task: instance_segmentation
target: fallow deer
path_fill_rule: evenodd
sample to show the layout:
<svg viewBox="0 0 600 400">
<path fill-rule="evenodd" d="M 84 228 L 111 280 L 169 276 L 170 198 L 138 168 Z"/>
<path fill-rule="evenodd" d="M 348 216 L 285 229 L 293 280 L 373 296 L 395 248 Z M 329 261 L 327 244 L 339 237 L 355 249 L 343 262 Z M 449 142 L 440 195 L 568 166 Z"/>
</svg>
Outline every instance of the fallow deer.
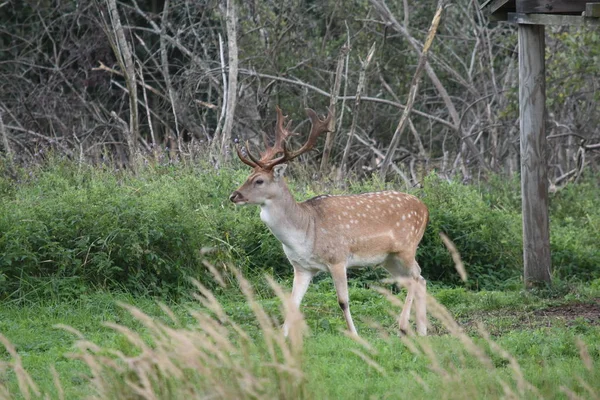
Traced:
<svg viewBox="0 0 600 400">
<path fill-rule="evenodd" d="M 381 264 L 395 277 L 411 278 L 405 303 L 398 322 L 401 331 L 408 332 L 411 306 L 414 298 L 418 334 L 427 335 L 425 296 L 426 283 L 421 274 L 421 270 L 415 258 L 417 247 L 424 233 L 428 219 L 428 209 L 419 199 L 412 195 L 393 191 L 386 191 L 343 196 L 323 195 L 301 202 L 296 202 L 289 190 L 283 177 L 287 162 L 310 150 L 315 146 L 318 136 L 327 131 L 331 115 L 321 120 L 312 109 L 305 109 L 312 125 L 308 139 L 302 147 L 295 151 L 288 151 L 287 141 L 291 133 L 281 110 L 277 107 L 276 138 L 273 146 L 267 146 L 260 158 L 253 156 L 247 147 L 246 157 L 237 146 L 237 153 L 241 161 L 253 168 L 253 172 L 241 186 L 231 194 L 230 200 L 237 205 L 253 204 L 261 206 L 260 218 L 282 244 L 284 251 L 294 270 L 292 302 L 298 308 L 313 276 L 320 271 L 327 271 L 332 275 L 339 303 L 344 315 L 348 329 L 353 334 L 358 334 L 350 314 L 347 281 L 347 269 Z M 282 327 L 287 337 L 289 327 L 286 321 Z"/>
</svg>

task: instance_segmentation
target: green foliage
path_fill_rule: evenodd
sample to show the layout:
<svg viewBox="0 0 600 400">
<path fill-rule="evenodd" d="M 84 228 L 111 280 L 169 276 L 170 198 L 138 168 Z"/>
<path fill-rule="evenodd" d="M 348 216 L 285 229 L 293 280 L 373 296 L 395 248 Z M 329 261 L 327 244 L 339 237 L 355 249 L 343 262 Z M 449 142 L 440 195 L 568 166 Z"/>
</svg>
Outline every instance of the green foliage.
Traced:
<svg viewBox="0 0 600 400">
<path fill-rule="evenodd" d="M 446 182 L 431 174 L 425 181 L 423 191 L 423 201 L 428 205 L 430 212 L 430 222 L 420 248 L 419 261 L 429 279 L 457 283 L 459 278 L 450 255 L 440 239 L 439 233 L 444 232 L 455 243 L 467 270 L 470 286 L 478 288 L 492 288 L 502 284 L 506 281 L 519 275 L 521 270 L 521 247 L 520 218 L 516 210 L 489 205 L 494 202 L 501 203 L 502 197 L 494 198 L 492 202 L 490 192 L 484 197 L 476 187 L 463 185 L 457 182 Z"/>
<path fill-rule="evenodd" d="M 217 170 L 205 165 L 145 167 L 136 175 L 129 172 L 75 165 L 70 162 L 55 160 L 42 167 L 16 171 L 18 182 L 4 176 L 0 181 L 0 297 L 18 299 L 35 294 L 45 297 L 77 297 L 86 293 L 92 286 L 169 296 L 188 293 L 190 276 L 207 282 L 203 260 L 209 261 L 226 272 L 230 265 L 240 268 L 250 277 L 265 273 L 282 277 L 290 277 L 292 270 L 277 240 L 260 220 L 257 207 L 235 207 L 227 200 L 230 192 L 245 180 L 248 171 L 228 168 Z M 520 198 L 517 181 L 494 178 L 479 187 L 444 181 L 431 174 L 416 194 L 424 200 L 430 211 L 430 222 L 418 253 L 418 259 L 427 280 L 445 285 L 460 283 L 449 253 L 440 240 L 439 232 L 444 232 L 453 240 L 465 264 L 469 277 L 466 287 L 478 289 L 514 288 L 522 286 Z M 600 211 L 593 205 L 598 196 L 598 186 L 591 177 L 582 183 L 568 186 L 552 196 L 551 203 L 551 239 L 554 274 L 557 279 L 593 279 L 599 277 Z M 301 171 L 289 179 L 292 192 L 299 201 L 321 193 L 356 193 L 394 188 L 395 184 L 373 179 L 347 183 L 347 189 L 320 187 Z M 352 272 L 352 283 L 365 288 L 387 275 L 381 268 Z"/>
<path fill-rule="evenodd" d="M 78 171 L 74 165 L 59 162 L 46 168 L 35 171 L 30 179 L 20 185 L 19 190 L 2 201 L 0 216 L 0 268 L 5 279 L 0 290 L 2 297 L 23 295 L 32 280 L 42 280 L 46 283 L 65 278 L 78 278 L 89 285 L 161 294 L 179 293 L 187 285 L 187 276 L 202 278 L 205 273 L 201 261 L 200 249 L 207 247 L 217 247 L 211 256 L 213 261 L 232 259 L 229 250 L 238 246 L 225 246 L 232 232 L 234 237 L 245 237 L 252 227 L 238 222 L 245 213 L 224 213 L 230 218 L 220 218 L 221 211 L 227 204 L 228 193 L 235 185 L 236 174 L 232 171 L 196 170 L 181 168 L 165 168 L 149 169 L 136 177 L 126 172 L 87 168 Z M 39 285 L 45 295 L 58 289 L 54 284 Z M 238 233 L 236 227 L 242 228 L 242 234 Z M 60 290 L 62 296 L 70 293 Z"/>
<path fill-rule="evenodd" d="M 555 274 L 562 277 L 568 277 L 574 275 L 596 277 L 600 276 L 600 253 L 597 248 L 600 241 L 600 210 L 597 205 L 599 195 L 598 176 L 590 175 L 580 183 L 567 186 L 555 193 L 550 202 L 551 222 L 551 242 L 552 258 Z"/>
<path fill-rule="evenodd" d="M 589 84 L 597 79 L 600 74 L 600 34 L 599 30 L 575 28 L 567 30 L 562 29 L 555 32 L 549 31 L 549 39 L 557 45 L 547 48 L 546 56 L 547 62 L 547 104 L 550 109 L 559 109 L 570 103 L 575 104 L 581 104 L 581 95 L 589 89 Z M 600 97 L 596 92 L 593 97 L 596 102 Z M 564 71 L 570 71 L 566 75 Z"/>
<path fill-rule="evenodd" d="M 518 291 L 492 292 L 473 292 L 461 288 L 432 290 L 434 297 L 446 306 L 470 335 L 476 345 L 491 356 L 495 369 L 482 366 L 473 355 L 464 353 L 460 339 L 444 333 L 415 341 L 431 351 L 414 354 L 404 342 L 396 337 L 395 316 L 388 301 L 374 291 L 350 287 L 352 307 L 365 347 L 339 332 L 345 325 L 330 281 L 323 280 L 309 289 L 303 309 L 311 333 L 306 339 L 302 357 L 308 398 L 324 399 L 361 398 L 421 398 L 423 393 L 422 381 L 428 387 L 431 398 L 500 398 L 505 394 L 499 380 L 506 381 L 514 370 L 508 360 L 491 351 L 488 344 L 476 334 L 475 321 L 483 324 L 498 344 L 515 358 L 526 379 L 540 390 L 540 395 L 520 398 L 554 398 L 560 386 L 572 387 L 582 397 L 587 397 L 580 381 L 597 382 L 600 372 L 595 361 L 590 371 L 581 360 L 578 341 L 585 343 L 590 360 L 599 360 L 600 354 L 600 329 L 581 318 L 568 322 L 543 315 L 549 306 L 547 299 Z M 142 354 L 135 341 L 104 325 L 108 320 L 129 328 L 154 350 L 157 346 L 148 330 L 156 323 L 162 323 L 185 334 L 174 335 L 172 330 L 160 332 L 174 341 L 184 338 L 182 359 L 189 358 L 191 344 L 210 341 L 204 336 L 193 340 L 201 328 L 189 309 L 196 313 L 205 311 L 199 303 L 186 300 L 168 304 L 171 314 L 150 298 L 98 291 L 75 299 L 45 300 L 25 305 L 10 304 L 0 308 L 0 330 L 15 346 L 22 359 L 24 369 L 30 373 L 41 392 L 51 399 L 61 398 L 50 367 L 54 367 L 59 376 L 64 399 L 88 398 L 95 393 L 90 371 L 81 361 L 64 355 L 74 353 L 73 335 L 65 330 L 52 328 L 58 323 L 71 326 L 104 350 L 89 350 L 88 355 L 124 354 L 138 357 L 134 366 L 151 359 L 148 352 Z M 217 296 L 227 316 L 259 343 L 263 339 L 263 333 L 252 308 L 235 287 Z M 597 297 L 600 292 L 600 281 L 574 285 L 573 292 L 585 303 Z M 4 385 L 17 399 L 20 393 L 16 373 L 3 369 L 0 373 L 0 386 Z M 280 299 L 259 297 L 258 302 L 267 313 L 280 322 Z M 251 371 L 267 350 L 257 346 L 250 348 L 250 357 L 239 364 Z M 117 304 L 132 304 L 151 317 L 150 327 Z M 110 398 L 129 398 L 123 395 L 131 390 L 121 375 L 115 373 L 113 385 L 124 391 Z M 199 385 L 203 382 L 196 371 L 188 371 L 186 384 Z M 460 375 L 462 380 L 447 380 L 432 365 Z M 4 347 L 0 345 L 0 362 L 11 360 Z M 357 351 L 374 361 L 369 365 L 358 355 Z M 426 354 L 433 354 L 438 363 L 433 364 Z M 165 391 L 178 388 L 163 386 Z M 372 365 L 378 365 L 383 372 L 379 372 Z M 381 325 L 373 329 L 373 322 Z"/>
</svg>

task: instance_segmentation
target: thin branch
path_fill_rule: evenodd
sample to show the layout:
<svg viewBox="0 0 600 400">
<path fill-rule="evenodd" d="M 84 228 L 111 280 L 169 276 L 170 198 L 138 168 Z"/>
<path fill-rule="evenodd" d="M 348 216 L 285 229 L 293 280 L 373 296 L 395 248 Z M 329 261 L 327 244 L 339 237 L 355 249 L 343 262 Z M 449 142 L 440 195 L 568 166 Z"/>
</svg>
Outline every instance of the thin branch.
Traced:
<svg viewBox="0 0 600 400">
<path fill-rule="evenodd" d="M 226 147 L 229 143 L 231 139 L 237 99 L 238 63 L 239 65 L 237 39 L 237 20 L 235 4 L 235 0 L 226 0 L 226 26 L 228 41 L 228 54 L 229 70 L 228 89 L 226 93 L 227 99 L 227 108 L 223 131 L 221 146 L 221 154 L 225 159 L 229 159 L 229 154 L 226 150 Z"/>
<path fill-rule="evenodd" d="M 166 30 L 167 20 L 169 13 L 169 0 L 165 0 L 161 21 L 160 46 L 161 70 L 165 81 L 166 89 L 169 99 L 173 115 L 178 147 L 178 150 L 181 154 L 181 135 L 179 127 L 179 119 L 177 113 L 174 92 L 171 82 L 171 79 L 169 71 L 169 64 L 167 51 Z"/>
<path fill-rule="evenodd" d="M 165 39 L 173 46 L 179 50 L 184 54 L 191 59 L 193 63 L 197 65 L 206 72 L 209 79 L 218 87 L 219 81 L 210 73 L 210 69 L 205 61 L 196 55 L 179 41 L 169 35 L 165 35 Z M 132 27 L 138 30 L 148 31 L 161 36 L 162 30 L 139 6 L 136 0 L 133 0 L 134 7 L 124 5 L 124 7 L 130 7 L 137 13 L 144 18 L 151 27 L 152 28 L 138 27 L 140 26 Z"/>
<path fill-rule="evenodd" d="M 123 77 L 126 75 L 123 72 L 116 70 L 107 66 L 100 61 L 99 66 L 91 69 L 93 71 L 103 71 Z M 145 88 L 145 89 L 162 98 L 163 100 L 168 98 L 162 93 L 155 88 L 143 82 L 143 79 L 136 82 L 141 85 Z"/>
<path fill-rule="evenodd" d="M 130 162 L 134 169 L 137 161 L 138 152 L 137 147 L 137 139 L 139 136 L 139 122 L 137 110 L 137 84 L 134 64 L 131 50 L 125 36 L 124 30 L 120 20 L 116 3 L 116 0 L 106 0 L 108 9 L 110 14 L 110 20 L 112 27 L 112 33 L 114 36 L 114 51 L 121 68 L 125 74 L 125 80 L 129 92 L 130 118 L 128 129 L 124 130 L 131 158 Z"/>
<path fill-rule="evenodd" d="M 345 176 L 347 167 L 347 162 L 349 155 L 353 138 L 357 123 L 362 92 L 364 89 L 365 83 L 366 71 L 371 61 L 375 51 L 375 43 L 373 43 L 364 62 L 362 62 L 355 98 L 355 101 L 352 114 L 353 117 L 350 131 L 343 154 L 338 175 L 338 180 L 341 180 Z"/>
<path fill-rule="evenodd" d="M 359 134 L 354 137 L 362 144 L 366 146 L 377 156 L 382 159 L 386 156 L 378 149 L 370 143 L 365 139 L 363 139 Z M 392 170 L 398 174 L 402 178 L 405 183 L 406 187 L 408 188 L 413 186 L 410 181 L 410 180 L 397 165 L 393 164 L 391 166 Z"/>
<path fill-rule="evenodd" d="M 397 128 L 390 143 L 389 148 L 380 170 L 380 176 L 385 179 L 403 131 L 409 118 L 410 113 L 415 101 L 422 73 L 427 61 L 428 52 L 435 37 L 441 18 L 441 14 L 444 7 L 445 0 L 439 0 L 436 12 L 432 21 L 430 29 L 421 54 L 419 58 L 419 62 L 413 78 L 408 98 L 407 105 L 403 113 Z"/>
<path fill-rule="evenodd" d="M 311 90 L 326 97 L 331 97 L 330 93 L 315 86 L 296 79 L 285 78 L 273 75 L 260 73 L 255 71 L 240 68 L 239 73 L 245 75 L 279 81 L 303 87 Z M 392 106 L 403 110 L 407 107 L 400 103 L 385 99 L 366 96 L 362 96 L 361 101 L 380 103 Z M 432 120 L 444 125 L 455 130 L 456 126 L 452 123 L 436 116 L 414 109 L 411 111 L 416 114 Z M 356 96 L 342 96 L 337 99 L 342 101 L 349 100 L 356 100 Z"/>
<path fill-rule="evenodd" d="M 0 109 L 0 134 L 2 138 L 2 141 L 7 160 L 8 160 L 9 165 L 12 164 L 13 157 L 12 155 L 12 151 L 9 143 L 7 134 L 3 120 L 3 111 L 4 110 Z"/>
<path fill-rule="evenodd" d="M 384 21 L 395 30 L 405 37 L 411 45 L 416 53 L 420 55 L 422 53 L 421 44 L 412 36 L 410 34 L 407 29 L 398 22 L 383 0 L 369 0 Z M 451 116 L 455 126 L 457 126 L 459 118 L 458 113 L 449 95 L 437 76 L 435 72 L 427 62 L 424 67 L 426 72 L 439 94 L 442 98 Z"/>
<path fill-rule="evenodd" d="M 341 86 L 342 76 L 342 69 L 344 65 L 345 56 L 347 55 L 350 49 L 345 44 L 341 49 L 338 57 L 336 71 L 330 99 L 329 111 L 332 116 L 327 134 L 321 161 L 320 169 L 320 173 L 324 174 L 328 166 L 330 156 L 333 146 L 333 141 L 336 130 L 336 106 L 337 100 Z"/>
<path fill-rule="evenodd" d="M 213 136 L 214 145 L 216 146 L 219 142 L 219 141 L 223 127 L 223 121 L 225 117 L 226 113 L 227 105 L 227 101 L 228 97 L 224 96 L 222 100 L 222 104 L 221 111 L 215 132 Z M 221 65 L 222 66 L 221 71 L 223 88 L 223 92 L 226 93 L 228 92 L 228 87 L 224 56 L 224 49 L 223 42 L 221 34 L 218 35 L 219 43 L 219 50 Z"/>
</svg>

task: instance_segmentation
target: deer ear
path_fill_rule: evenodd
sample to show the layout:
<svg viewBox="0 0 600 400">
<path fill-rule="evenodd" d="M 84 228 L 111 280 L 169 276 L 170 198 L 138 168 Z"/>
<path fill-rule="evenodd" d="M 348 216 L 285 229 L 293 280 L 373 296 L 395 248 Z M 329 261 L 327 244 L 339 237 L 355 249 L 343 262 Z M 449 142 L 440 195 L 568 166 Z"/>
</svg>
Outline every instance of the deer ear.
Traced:
<svg viewBox="0 0 600 400">
<path fill-rule="evenodd" d="M 287 167 L 287 164 L 280 164 L 273 167 L 273 175 L 274 179 L 276 182 L 280 180 L 282 178 Z"/>
</svg>

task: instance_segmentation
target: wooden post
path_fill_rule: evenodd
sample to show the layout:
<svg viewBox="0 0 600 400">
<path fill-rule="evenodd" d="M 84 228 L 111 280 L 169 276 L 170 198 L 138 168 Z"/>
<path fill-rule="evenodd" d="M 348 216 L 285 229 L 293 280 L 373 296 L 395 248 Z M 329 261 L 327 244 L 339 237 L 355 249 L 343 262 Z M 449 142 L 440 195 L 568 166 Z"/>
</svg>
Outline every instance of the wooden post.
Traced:
<svg viewBox="0 0 600 400">
<path fill-rule="evenodd" d="M 521 175 L 524 264 L 524 277 L 526 288 L 542 283 L 550 284 L 551 280 L 550 269 L 551 264 L 549 239 L 547 160 L 545 129 L 545 37 L 543 25 L 529 25 L 519 24 L 518 29 L 519 51 L 519 77 L 520 81 L 519 92 L 520 117 Z"/>
</svg>

